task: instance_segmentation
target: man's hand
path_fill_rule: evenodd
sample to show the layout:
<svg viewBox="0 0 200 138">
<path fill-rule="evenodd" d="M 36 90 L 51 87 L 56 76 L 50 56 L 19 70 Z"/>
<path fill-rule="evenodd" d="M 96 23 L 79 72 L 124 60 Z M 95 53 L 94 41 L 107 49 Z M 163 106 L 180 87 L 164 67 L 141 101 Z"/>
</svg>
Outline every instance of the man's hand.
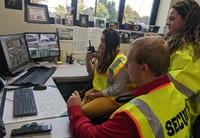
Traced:
<svg viewBox="0 0 200 138">
<path fill-rule="evenodd" d="M 74 93 L 72 93 L 72 94 L 67 101 L 67 106 L 68 108 L 73 105 L 77 105 L 81 106 L 82 104 L 80 96 L 78 92 L 79 91 L 74 91 Z"/>
</svg>

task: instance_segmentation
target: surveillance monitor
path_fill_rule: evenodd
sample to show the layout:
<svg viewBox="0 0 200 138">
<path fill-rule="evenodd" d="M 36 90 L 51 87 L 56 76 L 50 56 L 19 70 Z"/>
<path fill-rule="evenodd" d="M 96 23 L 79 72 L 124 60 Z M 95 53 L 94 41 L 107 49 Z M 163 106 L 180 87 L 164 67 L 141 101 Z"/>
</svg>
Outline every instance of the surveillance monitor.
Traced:
<svg viewBox="0 0 200 138">
<path fill-rule="evenodd" d="M 60 57 L 60 51 L 59 38 L 58 33 L 52 32 L 26 32 L 25 34 L 25 38 L 27 45 L 30 57 L 33 60 L 46 59 L 52 57 Z"/>
<path fill-rule="evenodd" d="M 23 33 L 19 34 L 0 35 L 0 61 L 1 65 L 0 72 L 2 74 L 13 75 L 25 69 L 30 61 L 28 51 Z"/>
</svg>

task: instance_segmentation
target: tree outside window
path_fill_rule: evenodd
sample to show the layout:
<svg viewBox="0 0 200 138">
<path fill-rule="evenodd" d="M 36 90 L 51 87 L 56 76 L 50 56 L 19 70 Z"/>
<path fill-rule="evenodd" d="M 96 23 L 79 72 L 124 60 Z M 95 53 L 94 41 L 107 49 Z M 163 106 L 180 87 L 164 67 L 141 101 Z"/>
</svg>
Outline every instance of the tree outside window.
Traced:
<svg viewBox="0 0 200 138">
<path fill-rule="evenodd" d="M 94 17 L 105 18 L 106 18 L 106 22 L 118 22 L 118 14 L 119 4 L 120 0 L 77 0 L 76 20 L 79 20 L 79 14 L 85 14 L 89 16 L 89 21 L 94 21 Z M 125 4 L 123 17 L 122 24 L 128 23 L 129 24 L 134 22 L 136 24 L 141 24 L 148 25 L 149 23 L 152 6 L 154 0 L 125 0 Z M 30 0 L 30 2 L 35 3 L 44 4 L 48 5 L 49 12 L 50 17 L 53 17 L 58 14 L 61 14 L 63 19 L 65 16 L 63 15 L 67 14 L 71 14 L 71 12 L 68 12 L 67 8 L 71 7 L 71 0 Z"/>
<path fill-rule="evenodd" d="M 153 2 L 153 0 L 126 0 L 125 4 L 123 20 L 123 24 L 128 23 L 143 24 L 148 25 L 150 20 L 150 16 Z"/>
<path fill-rule="evenodd" d="M 118 12 L 119 0 L 78 0 L 77 11 L 77 15 L 76 19 L 78 20 L 79 18 L 79 14 L 85 14 L 89 15 L 89 19 L 90 21 L 94 21 L 94 17 L 106 18 L 106 20 L 107 22 L 114 21 L 116 22 L 117 20 Z M 96 4 L 96 8 L 95 6 Z"/>
</svg>

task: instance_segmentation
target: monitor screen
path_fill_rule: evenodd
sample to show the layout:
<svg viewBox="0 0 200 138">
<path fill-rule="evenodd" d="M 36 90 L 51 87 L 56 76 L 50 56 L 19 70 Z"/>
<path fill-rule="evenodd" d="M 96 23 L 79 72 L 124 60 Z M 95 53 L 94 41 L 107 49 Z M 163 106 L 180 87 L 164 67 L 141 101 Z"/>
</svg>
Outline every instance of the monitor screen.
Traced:
<svg viewBox="0 0 200 138">
<path fill-rule="evenodd" d="M 28 50 L 26 44 L 24 36 L 24 34 L 11 34 L 9 35 L 4 35 L 0 36 L 0 43 L 1 59 L 0 59 L 3 66 L 1 68 L 5 71 L 16 73 L 16 72 L 21 70 L 23 67 L 23 69 L 26 68 L 22 66 L 27 65 L 25 64 L 29 63 L 30 59 L 28 54 Z"/>
<path fill-rule="evenodd" d="M 25 37 L 29 52 L 30 58 L 33 59 L 38 59 L 52 57 L 59 57 L 60 55 L 60 49 L 58 33 L 44 32 L 39 32 L 41 33 L 35 32 L 27 32 L 26 34 L 25 32 Z"/>
</svg>

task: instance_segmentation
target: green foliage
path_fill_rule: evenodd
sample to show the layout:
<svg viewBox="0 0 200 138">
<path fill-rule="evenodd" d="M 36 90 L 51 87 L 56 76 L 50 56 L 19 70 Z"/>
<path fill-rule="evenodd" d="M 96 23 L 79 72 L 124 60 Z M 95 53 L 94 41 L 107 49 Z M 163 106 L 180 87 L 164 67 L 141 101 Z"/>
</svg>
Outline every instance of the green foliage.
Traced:
<svg viewBox="0 0 200 138">
<path fill-rule="evenodd" d="M 135 11 L 133 11 L 135 10 L 131 8 L 130 5 L 126 5 L 124 12 L 124 18 L 123 23 L 131 23 L 128 21 L 136 22 L 137 18 L 138 20 L 139 14 Z"/>
<path fill-rule="evenodd" d="M 61 14 L 63 18 L 64 16 L 65 18 L 66 11 L 65 7 L 62 5 L 58 5 L 58 7 L 55 7 L 55 12 L 52 13 L 55 14 Z"/>
<path fill-rule="evenodd" d="M 108 18 L 109 16 L 108 10 L 104 4 L 102 3 L 98 3 L 97 6 L 96 17 L 104 18 Z"/>
<path fill-rule="evenodd" d="M 116 6 L 114 1 L 102 0 L 97 1 L 99 2 L 97 3 L 102 4 L 107 8 L 108 14 L 109 16 L 103 18 L 106 18 L 107 22 L 113 21 L 117 21 L 117 15 Z"/>
<path fill-rule="evenodd" d="M 106 18 L 107 22 L 113 21 L 117 21 L 117 15 L 116 6 L 114 1 L 103 0 L 99 0 L 97 6 L 96 13 L 96 17 L 105 18 Z M 94 16 L 95 9 L 93 8 L 94 9 L 89 8 L 85 9 L 86 6 L 84 4 L 84 0 L 79 0 L 78 6 L 77 9 L 77 17 L 80 14 L 85 14 L 89 15 L 89 20 L 93 22 Z M 78 20 L 78 17 L 77 18 Z"/>
<path fill-rule="evenodd" d="M 118 11 L 116 11 L 116 3 L 114 1 L 106 0 L 96 0 L 98 1 L 97 6 L 96 13 L 96 17 L 105 18 L 107 22 L 112 22 L 117 21 L 118 13 Z M 123 24 L 126 23 L 131 23 L 128 21 L 131 21 L 137 24 L 138 23 L 142 23 L 149 24 L 149 20 L 150 18 L 149 16 L 145 16 L 141 17 L 140 16 L 137 11 L 134 10 L 130 5 L 126 5 L 125 9 L 124 10 Z M 89 20 L 92 21 L 93 21 L 94 17 L 95 7 L 91 8 L 92 7 L 85 9 L 86 5 L 84 4 L 84 0 L 80 0 L 78 1 L 77 14 L 77 19 L 79 19 L 79 14 L 85 14 L 89 15 Z"/>
<path fill-rule="evenodd" d="M 117 21 L 117 13 L 115 3 L 114 1 L 110 1 L 112 2 L 108 2 L 107 6 L 108 10 L 108 12 L 110 16 L 107 20 L 109 22 L 113 22 Z"/>
<path fill-rule="evenodd" d="M 126 5 L 124 12 L 124 14 L 123 25 L 125 23 L 129 23 L 130 25 L 130 21 L 136 23 L 134 24 L 142 23 L 149 24 L 150 17 L 149 16 L 145 16 L 141 17 L 137 12 L 138 11 L 133 11 L 135 10 L 131 8 L 130 5 Z"/>
</svg>

